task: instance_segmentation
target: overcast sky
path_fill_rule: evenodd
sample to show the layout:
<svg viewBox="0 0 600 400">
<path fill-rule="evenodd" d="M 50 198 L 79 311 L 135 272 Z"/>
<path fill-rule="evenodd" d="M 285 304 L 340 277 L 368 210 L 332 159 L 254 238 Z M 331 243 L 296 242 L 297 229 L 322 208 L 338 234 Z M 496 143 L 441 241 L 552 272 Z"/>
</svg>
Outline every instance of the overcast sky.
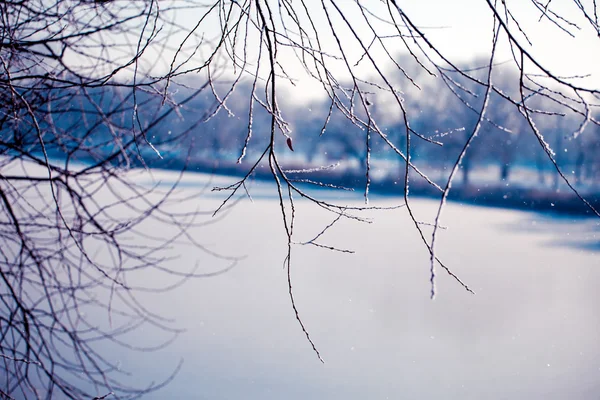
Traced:
<svg viewBox="0 0 600 400">
<path fill-rule="evenodd" d="M 560 29 L 546 18 L 540 18 L 541 14 L 529 0 L 506 0 L 507 4 L 528 37 L 523 36 L 512 23 L 518 42 L 527 49 L 547 69 L 559 76 L 587 75 L 592 74 L 596 76 L 579 79 L 578 83 L 600 88 L 600 38 L 585 19 L 573 0 L 551 1 L 549 8 L 579 26 L 563 22 L 562 26 L 570 32 L 573 36 Z M 453 62 L 464 63 L 477 59 L 489 58 L 492 33 L 492 13 L 485 0 L 433 0 L 403 1 L 399 0 L 398 4 L 434 45 Z M 311 16 L 321 33 L 321 45 L 332 54 L 338 53 L 337 43 L 330 30 L 319 1 L 307 0 Z M 361 36 L 367 45 L 372 37 L 370 29 L 363 23 L 355 1 L 347 0 L 337 0 L 337 4 L 343 9 L 356 32 Z M 353 59 L 360 57 L 362 50 L 352 36 L 352 32 L 343 26 L 339 17 L 335 23 L 345 52 Z M 293 55 L 280 48 L 279 60 L 291 76 L 298 77 L 303 76 L 302 68 L 293 61 Z M 315 83 L 304 82 L 293 89 L 297 100 L 314 98 L 319 86 Z M 500 43 L 495 62 L 509 61 L 512 57 L 509 46 L 505 38 Z M 361 3 L 379 16 L 386 17 L 386 7 L 384 3 L 363 1 Z M 186 12 L 181 15 L 181 21 L 190 26 L 195 25 L 201 13 Z M 388 50 L 395 55 L 407 52 L 401 41 L 388 42 Z M 208 35 L 218 33 L 217 19 L 213 18 L 203 28 Z M 375 73 L 371 63 L 363 61 L 356 71 L 366 74 Z M 378 22 L 376 28 L 380 34 L 394 34 L 394 28 Z M 334 70 L 344 76 L 344 66 L 341 62 Z M 592 12 L 591 0 L 581 2 L 589 5 Z M 328 7 L 335 16 L 334 7 Z M 379 51 L 373 46 L 374 55 Z M 527 38 L 532 44 L 528 45 Z"/>
</svg>

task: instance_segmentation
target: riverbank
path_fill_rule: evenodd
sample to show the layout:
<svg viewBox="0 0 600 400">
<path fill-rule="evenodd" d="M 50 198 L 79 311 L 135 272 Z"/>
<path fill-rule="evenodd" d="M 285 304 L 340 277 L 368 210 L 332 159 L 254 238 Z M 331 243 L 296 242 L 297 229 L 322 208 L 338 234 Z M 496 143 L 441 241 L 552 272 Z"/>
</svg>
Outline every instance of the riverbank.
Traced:
<svg viewBox="0 0 600 400">
<path fill-rule="evenodd" d="M 538 184 L 527 185 L 522 182 L 481 180 L 465 185 L 460 178 L 455 180 L 447 200 L 460 203 L 489 207 L 566 214 L 581 216 L 595 216 L 594 211 L 575 193 L 564 184 L 560 185 L 556 189 Z M 365 190 L 366 175 L 363 170 L 341 166 L 336 168 L 311 170 L 311 172 L 290 172 L 311 169 L 312 166 L 292 165 L 287 167 L 288 177 L 292 179 L 305 180 L 342 187 L 360 192 Z M 247 173 L 250 166 L 233 162 L 193 160 L 185 168 L 190 171 L 238 177 L 244 177 Z M 396 196 L 404 194 L 404 178 L 393 178 L 379 170 L 373 170 L 370 178 L 369 193 L 386 196 L 391 195 Z M 411 174 L 409 188 L 411 196 L 433 199 L 441 199 L 441 191 L 415 174 Z M 600 210 L 600 192 L 578 187 L 579 194 L 596 210 Z M 272 175 L 267 165 L 260 165 L 253 174 L 253 179 L 272 180 Z M 150 164 L 151 168 L 172 169 L 180 170 L 185 165 L 178 163 L 159 161 Z M 436 183 L 443 187 L 444 179 L 436 179 Z"/>
</svg>

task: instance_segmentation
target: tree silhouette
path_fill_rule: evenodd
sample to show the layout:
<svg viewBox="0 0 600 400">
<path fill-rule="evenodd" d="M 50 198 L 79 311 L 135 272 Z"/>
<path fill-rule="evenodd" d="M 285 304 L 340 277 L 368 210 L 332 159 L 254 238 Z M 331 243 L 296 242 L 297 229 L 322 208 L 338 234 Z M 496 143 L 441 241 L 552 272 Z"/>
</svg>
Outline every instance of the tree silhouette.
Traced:
<svg viewBox="0 0 600 400">
<path fill-rule="evenodd" d="M 320 92 L 327 110 L 310 140 L 327 137 L 329 128 L 363 154 L 365 202 L 370 196 L 372 152 L 385 149 L 400 161 L 403 203 L 430 257 L 431 296 L 435 296 L 437 268 L 441 268 L 470 290 L 436 255 L 436 238 L 444 207 L 460 167 L 468 167 L 480 134 L 505 135 L 507 130 L 495 111 L 502 109 L 519 127 L 519 134 L 533 138 L 560 178 L 596 216 L 600 214 L 567 177 L 545 135 L 544 121 L 569 116 L 571 123 L 563 129 L 570 140 L 584 137 L 600 124 L 595 116 L 600 92 L 590 80 L 561 76 L 539 59 L 528 33 L 536 28 L 506 2 L 486 0 L 490 48 L 483 64 L 468 68 L 454 60 L 428 36 L 427 30 L 395 0 L 372 3 L 325 0 L 261 0 L 202 2 L 198 1 L 0 1 L 0 188 L 1 264 L 0 361 L 5 376 L 1 393 L 7 397 L 49 397 L 56 393 L 69 398 L 136 395 L 158 386 L 138 390 L 115 378 L 120 371 L 94 347 L 98 338 L 123 344 L 118 338 L 144 323 L 170 329 L 135 300 L 135 285 L 127 281 L 128 273 L 151 268 L 185 278 L 197 273 L 164 270 L 163 261 L 173 240 L 185 239 L 202 249 L 187 233 L 200 214 L 177 213 L 170 205 L 177 193 L 138 183 L 131 169 L 168 165 L 169 154 L 176 154 L 176 166 L 184 169 L 196 135 L 213 121 L 211 135 L 205 134 L 210 146 L 238 145 L 236 158 L 244 174 L 237 182 L 214 190 L 230 192 L 214 216 L 226 210 L 237 194 L 247 191 L 246 182 L 264 166 L 275 183 L 287 246 L 286 268 L 292 309 L 313 350 L 319 355 L 300 316 L 292 291 L 292 248 L 317 242 L 295 240 L 295 198 L 303 198 L 332 213 L 333 222 L 323 228 L 322 234 L 343 217 L 363 221 L 359 212 L 373 206 L 350 207 L 322 199 L 300 184 L 332 187 L 320 178 L 338 164 L 318 168 L 288 169 L 284 161 L 294 148 L 304 148 L 302 133 L 292 131 L 288 118 L 307 85 Z M 596 3 L 568 2 L 566 7 L 534 0 L 526 2 L 546 28 L 574 38 L 600 34 Z M 427 175 L 415 154 L 442 147 L 447 142 L 436 136 L 453 129 L 452 165 L 439 184 Z M 410 188 L 427 184 L 440 200 L 438 211 L 429 221 L 419 221 L 412 210 Z M 149 238 L 143 228 L 153 221 L 176 228 L 169 237 L 152 237 L 145 248 L 128 241 L 131 236 Z M 119 321 L 100 328 L 86 319 L 84 307 L 107 308 Z M 452 102 L 451 126 L 430 127 L 421 116 L 423 112 L 441 113 Z M 224 115 L 235 116 L 244 133 L 235 141 L 239 126 L 228 127 Z M 184 112 L 195 117 L 177 124 Z M 511 158 L 502 152 L 505 167 Z M 109 294 L 100 300 L 96 291 Z M 383 127 L 393 126 L 393 136 Z"/>
<path fill-rule="evenodd" d="M 151 77 L 146 52 L 167 51 L 167 37 L 157 34 L 165 26 L 173 36 L 179 28 L 173 21 L 163 20 L 171 10 L 152 2 L 37 1 L 9 1 L 0 3 L 0 211 L 0 398 L 104 398 L 109 393 L 119 397 L 134 397 L 162 386 L 172 378 L 168 375 L 160 382 L 136 388 L 126 381 L 115 357 L 104 353 L 102 343 L 141 351 L 161 348 L 179 333 L 170 322 L 146 309 L 135 297 L 140 292 L 161 292 L 190 276 L 204 276 L 196 265 L 173 271 L 164 263 L 175 256 L 169 250 L 174 242 L 186 241 L 200 251 L 209 251 L 189 237 L 189 230 L 201 224 L 202 211 L 182 212 L 176 206 L 187 200 L 175 191 L 177 182 L 166 189 L 150 181 L 146 184 L 131 167 L 147 167 L 146 159 L 159 158 L 162 151 L 166 155 L 215 110 L 216 104 L 208 104 L 187 127 L 155 140 L 154 133 L 177 114 L 179 109 L 211 89 L 206 80 L 177 103 L 162 91 L 169 76 Z M 141 345 L 130 334 L 144 325 L 163 330 L 168 337 L 164 343 Z M 139 272 L 165 274 L 164 285 L 140 287 L 133 277 Z M 210 253 L 231 267 L 237 259 Z M 169 225 L 169 229 L 153 235 L 155 224 Z M 184 171 L 187 147 L 178 166 Z"/>
</svg>

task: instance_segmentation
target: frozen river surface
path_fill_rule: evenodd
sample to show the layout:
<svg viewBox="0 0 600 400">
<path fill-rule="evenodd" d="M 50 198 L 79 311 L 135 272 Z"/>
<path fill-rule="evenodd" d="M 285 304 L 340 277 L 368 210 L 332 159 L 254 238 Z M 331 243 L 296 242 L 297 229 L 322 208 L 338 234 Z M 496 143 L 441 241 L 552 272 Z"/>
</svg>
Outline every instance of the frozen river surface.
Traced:
<svg viewBox="0 0 600 400">
<path fill-rule="evenodd" d="M 175 319 L 187 331 L 165 350 L 148 354 L 124 352 L 114 355 L 139 383 L 168 373 L 183 358 L 182 369 L 169 386 L 144 398 L 244 399 L 600 399 L 600 238 L 597 220 L 549 217 L 540 214 L 448 204 L 438 247 L 438 256 L 477 293 L 473 296 L 439 270 L 437 299 L 429 300 L 428 255 L 404 209 L 363 213 L 374 220 L 370 225 L 347 220 L 335 225 L 320 242 L 356 251 L 352 254 L 334 252 L 312 246 L 293 246 L 292 275 L 295 298 L 302 319 L 326 363 L 319 362 L 295 318 L 287 292 L 287 277 L 283 265 L 287 248 L 277 200 L 258 196 L 253 202 L 241 201 L 223 220 L 198 230 L 196 239 L 217 252 L 247 257 L 229 272 L 215 277 L 192 280 L 172 292 L 147 297 L 148 308 Z M 334 218 L 315 207 L 299 201 L 297 212 L 296 240 L 309 240 Z M 174 250 L 182 257 L 172 262 L 183 269 L 199 260 L 201 271 L 208 272 L 222 265 L 209 256 L 183 248 Z M 438 203 L 426 200 L 412 201 L 421 219 L 430 221 Z M 198 200 L 204 210 L 219 205 L 218 198 L 210 197 Z M 375 198 L 374 205 L 400 204 L 401 199 Z M 358 200 L 347 199 L 341 202 L 360 204 Z M 151 337 L 152 330 L 136 333 Z"/>
</svg>

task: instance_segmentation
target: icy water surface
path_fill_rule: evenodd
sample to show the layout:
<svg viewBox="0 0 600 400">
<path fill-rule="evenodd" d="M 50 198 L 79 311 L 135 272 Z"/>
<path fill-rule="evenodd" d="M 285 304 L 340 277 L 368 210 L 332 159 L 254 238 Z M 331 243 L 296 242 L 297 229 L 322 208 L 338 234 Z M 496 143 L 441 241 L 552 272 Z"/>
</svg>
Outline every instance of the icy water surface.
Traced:
<svg viewBox="0 0 600 400">
<path fill-rule="evenodd" d="M 298 312 L 326 363 L 320 363 L 296 320 L 288 295 L 287 278 L 283 265 L 286 249 L 278 201 L 258 195 L 254 202 L 242 201 L 221 222 L 198 229 L 196 240 L 223 254 L 247 256 L 233 270 L 215 277 L 191 281 L 169 293 L 147 297 L 149 308 L 177 320 L 177 326 L 187 329 L 171 346 L 160 352 L 142 355 L 126 352 L 114 355 L 136 378 L 161 377 L 184 359 L 181 371 L 170 385 L 146 398 L 235 399 L 600 399 L 600 277 L 599 228 L 596 220 L 549 217 L 540 214 L 448 204 L 442 223 L 450 228 L 440 233 L 438 253 L 442 260 L 477 293 L 468 293 L 442 271 L 438 271 L 436 300 L 429 300 L 429 257 L 404 209 L 363 213 L 374 220 L 371 225 L 348 221 L 336 225 L 319 242 L 356 251 L 351 255 L 308 246 L 294 246 L 292 256 L 292 277 Z M 296 241 L 310 240 L 334 217 L 299 201 Z M 200 261 L 200 271 L 209 272 L 224 265 L 201 252 L 175 248 L 181 258 L 172 265 L 183 269 Z M 412 201 L 420 218 L 430 221 L 438 203 L 426 200 Z M 198 200 L 204 210 L 218 205 L 218 199 L 211 197 Z M 400 204 L 402 199 L 373 199 L 376 205 Z M 151 328 L 137 334 L 152 338 Z M 139 278 L 153 283 L 154 275 Z M 349 204 L 362 204 L 349 198 Z"/>
</svg>

